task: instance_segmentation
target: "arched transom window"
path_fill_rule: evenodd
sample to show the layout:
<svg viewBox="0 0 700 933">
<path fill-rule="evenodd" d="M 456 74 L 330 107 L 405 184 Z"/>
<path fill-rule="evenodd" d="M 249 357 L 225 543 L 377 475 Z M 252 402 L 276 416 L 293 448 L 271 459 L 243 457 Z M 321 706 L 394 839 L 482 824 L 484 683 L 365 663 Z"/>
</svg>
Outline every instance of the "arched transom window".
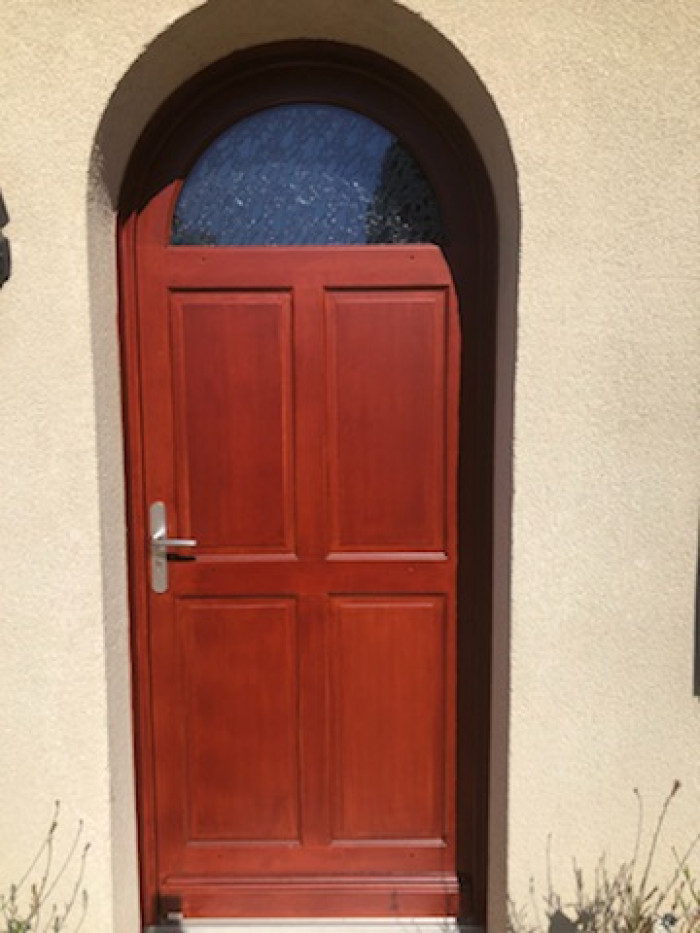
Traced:
<svg viewBox="0 0 700 933">
<path fill-rule="evenodd" d="M 223 132 L 201 155 L 185 180 L 174 211 L 171 241 L 174 245 L 222 246 L 239 245 L 323 245 L 441 243 L 443 239 L 441 219 L 436 197 L 420 165 L 394 134 L 372 120 L 344 107 L 314 103 L 293 103 L 271 107 L 244 118 Z"/>
</svg>

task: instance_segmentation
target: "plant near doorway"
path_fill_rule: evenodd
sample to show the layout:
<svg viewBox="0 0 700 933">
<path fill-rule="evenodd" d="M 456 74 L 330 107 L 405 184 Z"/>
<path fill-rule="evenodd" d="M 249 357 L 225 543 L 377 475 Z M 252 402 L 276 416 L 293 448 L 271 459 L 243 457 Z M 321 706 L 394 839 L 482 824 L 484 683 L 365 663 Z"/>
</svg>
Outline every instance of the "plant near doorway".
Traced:
<svg viewBox="0 0 700 933">
<path fill-rule="evenodd" d="M 43 842 L 29 866 L 18 882 L 11 884 L 7 893 L 0 893 L 0 933 L 69 933 L 77 933 L 84 921 L 87 909 L 88 898 L 83 882 L 89 843 L 82 842 L 83 826 L 80 822 L 68 851 L 59 863 L 55 864 L 55 841 L 59 823 L 60 803 L 56 800 L 52 819 Z M 60 904 L 56 899 L 61 882 L 69 884 L 67 899 Z"/>
<path fill-rule="evenodd" d="M 672 801 L 680 789 L 680 783 L 676 781 L 662 804 L 648 847 L 644 852 L 641 846 L 643 826 L 643 802 L 639 791 L 635 788 L 638 810 L 636 838 L 632 857 L 615 870 L 610 869 L 604 855 L 599 859 L 591 879 L 574 861 L 574 894 L 571 902 L 566 902 L 557 891 L 552 880 L 550 838 L 547 853 L 547 892 L 539 897 L 532 879 L 530 887 L 533 920 L 522 906 L 509 902 L 508 933 L 700 933 L 700 885 L 690 868 L 690 859 L 700 840 L 699 832 L 682 853 L 672 848 L 675 867 L 665 883 L 651 883 L 660 837 Z M 543 922 L 537 903 L 543 900 L 546 918 Z"/>
</svg>

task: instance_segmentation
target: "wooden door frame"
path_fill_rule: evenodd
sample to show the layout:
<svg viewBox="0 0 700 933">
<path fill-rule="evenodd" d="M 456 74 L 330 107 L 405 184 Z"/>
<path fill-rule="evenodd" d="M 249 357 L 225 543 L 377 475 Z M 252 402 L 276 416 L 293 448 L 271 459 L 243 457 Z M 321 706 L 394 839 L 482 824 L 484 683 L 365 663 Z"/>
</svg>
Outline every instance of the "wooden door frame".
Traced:
<svg viewBox="0 0 700 933">
<path fill-rule="evenodd" d="M 417 159 L 436 192 L 447 237 L 442 249 L 452 272 L 459 301 L 462 333 L 462 371 L 460 415 L 458 622 L 457 781 L 457 869 L 463 881 L 461 920 L 485 923 L 487 894 L 492 598 L 493 452 L 496 316 L 497 233 L 495 205 L 486 169 L 466 128 L 440 96 L 412 74 L 376 54 L 338 43 L 310 41 L 278 43 L 241 52 L 207 69 L 174 94 L 153 119 L 135 149 L 123 183 L 118 220 L 118 250 L 130 588 L 133 701 L 142 917 L 144 924 L 155 923 L 160 909 L 157 892 L 149 674 L 150 662 L 147 628 L 147 568 L 138 343 L 136 326 L 137 234 L 139 213 L 165 184 L 184 176 L 201 150 L 232 122 L 267 106 L 296 101 L 322 102 L 353 108 L 393 131 Z"/>
</svg>

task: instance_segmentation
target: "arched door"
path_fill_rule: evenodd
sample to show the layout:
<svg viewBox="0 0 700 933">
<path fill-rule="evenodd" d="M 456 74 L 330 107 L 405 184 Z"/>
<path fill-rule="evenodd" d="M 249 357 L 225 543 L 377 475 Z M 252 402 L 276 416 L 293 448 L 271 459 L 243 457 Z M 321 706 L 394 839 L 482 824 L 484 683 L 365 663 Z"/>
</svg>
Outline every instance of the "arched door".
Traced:
<svg viewBox="0 0 700 933">
<path fill-rule="evenodd" d="M 182 148 L 178 170 L 150 190 L 131 226 L 134 264 L 125 286 L 126 353 L 133 354 L 127 416 L 133 420 L 129 467 L 132 478 L 134 615 L 141 743 L 142 857 L 150 861 L 145 877 L 159 905 L 155 913 L 198 917 L 404 915 L 456 915 L 459 910 L 456 821 L 458 472 L 461 338 L 456 290 L 442 248 L 445 232 L 441 207 L 424 167 L 396 133 L 342 100 L 315 99 L 306 91 L 289 94 L 283 103 L 274 95 L 247 103 L 227 124 L 220 118 Z"/>
</svg>

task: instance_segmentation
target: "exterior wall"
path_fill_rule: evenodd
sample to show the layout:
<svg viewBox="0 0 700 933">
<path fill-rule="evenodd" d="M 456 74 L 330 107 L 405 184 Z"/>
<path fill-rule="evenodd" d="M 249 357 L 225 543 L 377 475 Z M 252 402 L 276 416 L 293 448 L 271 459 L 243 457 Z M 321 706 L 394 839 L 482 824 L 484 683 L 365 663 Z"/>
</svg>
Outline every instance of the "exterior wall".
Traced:
<svg viewBox="0 0 700 933">
<path fill-rule="evenodd" d="M 86 880 L 91 899 L 89 929 L 127 933 L 138 928 L 113 209 L 129 152 L 157 105 L 187 77 L 233 49 L 280 38 L 332 37 L 372 48 L 416 71 L 446 97 L 467 122 L 485 157 L 500 206 L 503 259 L 498 417 L 491 929 L 502 930 L 505 867 L 513 893 L 522 898 L 531 872 L 543 878 L 546 836 L 553 832 L 555 857 L 591 864 L 603 848 L 622 859 L 633 842 L 635 785 L 654 806 L 677 777 L 685 787 L 671 815 L 669 842 L 686 842 L 700 803 L 699 708 L 692 694 L 693 611 L 697 525 L 697 286 L 700 245 L 693 181 L 700 142 L 699 11 L 694 1 L 472 0 L 353 1 L 165 0 L 144 4 L 91 0 L 4 0 L 0 82 L 4 125 L 0 140 L 0 181 L 11 218 L 14 275 L 0 294 L 0 459 L 2 482 L 0 592 L 0 732 L 5 742 L 0 781 L 0 880 L 18 877 L 48 822 L 54 796 L 64 801 L 61 842 L 80 816 L 93 847 Z M 518 217 L 513 160 L 517 170 L 522 229 L 519 259 L 517 349 L 512 405 Z"/>
</svg>

